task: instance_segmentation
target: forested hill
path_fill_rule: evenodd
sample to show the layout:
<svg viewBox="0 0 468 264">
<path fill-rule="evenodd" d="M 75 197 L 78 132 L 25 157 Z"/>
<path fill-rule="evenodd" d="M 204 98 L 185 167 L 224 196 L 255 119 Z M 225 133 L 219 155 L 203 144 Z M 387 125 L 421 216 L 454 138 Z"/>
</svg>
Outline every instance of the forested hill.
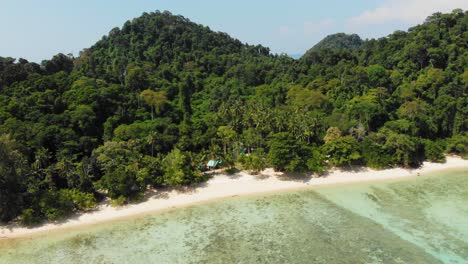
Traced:
<svg viewBox="0 0 468 264">
<path fill-rule="evenodd" d="M 38 65 L 22 59 L 0 58 L 0 221 L 19 219 L 25 224 L 33 224 L 45 220 L 58 220 L 77 210 L 92 209 L 98 200 L 107 195 L 117 204 L 138 200 L 149 186 L 156 188 L 185 185 L 207 180 L 203 173 L 205 163 L 211 159 L 223 159 L 222 166 L 257 171 L 269 166 L 279 170 L 297 172 L 322 172 L 329 166 L 363 165 L 375 168 L 418 166 L 423 160 L 442 161 L 446 152 L 467 156 L 468 150 L 468 48 L 468 12 L 455 10 L 449 14 L 433 14 L 426 22 L 407 31 L 399 31 L 381 39 L 349 42 L 332 37 L 322 43 L 331 43 L 311 50 L 298 61 L 283 55 L 271 55 L 268 48 L 244 44 L 224 33 L 214 32 L 185 18 L 165 12 L 146 13 L 111 32 L 76 58 L 60 54 Z M 336 45 L 330 39 L 346 44 Z"/>
<path fill-rule="evenodd" d="M 136 65 L 143 66 L 147 62 L 147 67 L 156 69 L 162 67 L 169 69 L 174 66 L 177 72 L 183 71 L 184 67 L 199 66 L 202 72 L 223 74 L 229 67 L 240 63 L 239 58 L 243 56 L 253 57 L 269 55 L 269 49 L 261 46 L 248 46 L 224 33 L 214 32 L 207 27 L 196 24 L 181 16 L 174 16 L 168 12 L 150 14 L 146 13 L 140 17 L 125 23 L 121 29 L 115 28 L 106 36 L 92 47 L 84 51 L 80 56 L 79 62 L 80 68 L 88 75 L 98 78 L 103 78 L 110 81 L 124 83 L 127 69 L 129 65 Z"/>
<path fill-rule="evenodd" d="M 349 35 L 344 33 L 338 33 L 336 34 L 330 35 L 326 37 L 314 46 L 308 52 L 318 51 L 324 49 L 346 49 L 353 50 L 357 49 L 361 47 L 363 43 L 363 41 L 357 34 L 353 34 Z"/>
</svg>

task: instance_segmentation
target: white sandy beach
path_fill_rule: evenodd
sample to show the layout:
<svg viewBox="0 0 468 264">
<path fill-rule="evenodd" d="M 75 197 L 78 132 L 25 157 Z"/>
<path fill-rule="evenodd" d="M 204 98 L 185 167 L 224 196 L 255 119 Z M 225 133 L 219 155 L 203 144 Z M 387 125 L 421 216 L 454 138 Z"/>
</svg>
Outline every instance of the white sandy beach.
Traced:
<svg viewBox="0 0 468 264">
<path fill-rule="evenodd" d="M 276 173 L 270 169 L 265 170 L 262 174 L 253 176 L 243 172 L 233 175 L 216 175 L 206 183 L 187 191 L 179 191 L 175 190 L 162 192 L 155 192 L 144 202 L 116 208 L 106 203 L 101 204 L 97 210 L 79 215 L 59 224 L 48 224 L 33 228 L 27 228 L 10 225 L 6 226 L 0 226 L 0 239 L 5 239 L 29 236 L 47 231 L 76 227 L 104 222 L 175 207 L 180 207 L 216 199 L 234 196 L 254 194 L 306 188 L 314 188 L 312 186 L 374 181 L 410 177 L 445 170 L 468 168 L 468 161 L 457 157 L 447 157 L 447 162 L 443 164 L 425 162 L 421 168 L 412 170 L 398 168 L 383 170 L 362 169 L 354 171 L 347 171 L 333 170 L 327 176 L 318 178 L 312 177 L 289 179 L 280 173 Z"/>
</svg>

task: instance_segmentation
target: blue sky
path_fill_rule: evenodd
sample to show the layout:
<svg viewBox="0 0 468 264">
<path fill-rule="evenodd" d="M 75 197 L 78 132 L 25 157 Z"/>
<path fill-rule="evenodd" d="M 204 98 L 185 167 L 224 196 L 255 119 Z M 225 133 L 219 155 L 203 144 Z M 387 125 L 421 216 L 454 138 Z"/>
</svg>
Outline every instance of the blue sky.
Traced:
<svg viewBox="0 0 468 264">
<path fill-rule="evenodd" d="M 225 1 L 221 0 L 50 0 L 0 0 L 0 56 L 17 58 L 21 57 L 38 62 L 60 52 L 78 54 L 80 50 L 90 46 L 116 26 L 121 26 L 126 21 L 147 12 L 158 10 L 168 10 L 175 14 L 180 14 L 195 22 L 209 26 L 213 30 L 225 32 L 249 44 L 261 44 L 271 48 L 273 53 L 302 54 L 328 34 L 340 32 L 357 33 L 364 38 L 382 37 L 398 29 L 406 29 L 410 26 L 423 22 L 424 18 L 436 11 L 449 12 L 455 8 L 468 9 L 468 0 L 325 0 L 290 0 L 286 1 L 248 0 Z"/>
</svg>

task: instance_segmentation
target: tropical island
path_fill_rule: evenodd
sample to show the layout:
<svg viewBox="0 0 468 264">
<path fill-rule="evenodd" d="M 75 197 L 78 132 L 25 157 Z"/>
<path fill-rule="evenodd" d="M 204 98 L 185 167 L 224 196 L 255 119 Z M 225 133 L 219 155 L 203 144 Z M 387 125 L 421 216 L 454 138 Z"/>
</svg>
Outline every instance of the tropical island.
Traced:
<svg viewBox="0 0 468 264">
<path fill-rule="evenodd" d="M 256 184 L 248 174 L 295 175 L 290 181 L 266 179 L 272 183 L 262 190 L 253 188 L 240 194 L 304 187 L 309 184 L 353 181 L 352 177 L 343 179 L 343 174 L 330 174 L 328 178 L 310 179 L 303 175 L 321 175 L 333 168 L 345 170 L 358 166 L 381 170 L 385 178 L 412 175 L 407 169 L 417 169 L 426 161 L 433 162 L 422 167 L 422 173 L 447 168 L 467 168 L 467 161 L 446 154 L 468 157 L 468 12 L 458 9 L 449 14 L 435 13 L 424 22 L 406 31 L 398 31 L 384 38 L 365 40 L 356 35 L 336 34 L 326 38 L 297 60 L 285 55 L 272 54 L 267 47 L 248 45 L 227 35 L 168 12 L 146 13 L 112 30 L 92 47 L 83 50 L 78 57 L 60 54 L 39 64 L 0 56 L 0 222 L 29 226 L 60 221 L 78 212 L 93 211 L 108 198 L 114 207 L 147 200 L 148 193 L 198 186 L 210 179 L 211 169 L 224 169 L 227 173 L 242 169 L 246 184 Z M 229 180 L 218 184 L 218 193 L 201 197 L 198 201 L 238 194 L 229 191 L 229 183 L 241 190 L 240 183 Z M 379 172 L 356 172 L 354 180 L 378 179 Z M 182 202 L 153 206 L 152 210 L 187 204 L 190 196 Z M 142 213 L 144 208 L 136 206 L 134 213 Z"/>
</svg>

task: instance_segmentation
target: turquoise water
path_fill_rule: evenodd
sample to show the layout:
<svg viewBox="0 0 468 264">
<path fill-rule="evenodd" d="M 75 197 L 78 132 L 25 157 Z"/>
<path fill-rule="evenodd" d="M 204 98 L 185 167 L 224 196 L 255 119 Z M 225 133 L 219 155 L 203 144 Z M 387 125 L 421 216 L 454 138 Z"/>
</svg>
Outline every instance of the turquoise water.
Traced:
<svg viewBox="0 0 468 264">
<path fill-rule="evenodd" d="M 0 263 L 425 263 L 468 263 L 468 170 L 419 177 L 409 180 L 321 187 L 311 190 L 226 199 L 218 202 L 177 209 L 161 213 L 91 227 L 81 230 L 63 231 L 26 239 L 0 241 Z"/>
</svg>

